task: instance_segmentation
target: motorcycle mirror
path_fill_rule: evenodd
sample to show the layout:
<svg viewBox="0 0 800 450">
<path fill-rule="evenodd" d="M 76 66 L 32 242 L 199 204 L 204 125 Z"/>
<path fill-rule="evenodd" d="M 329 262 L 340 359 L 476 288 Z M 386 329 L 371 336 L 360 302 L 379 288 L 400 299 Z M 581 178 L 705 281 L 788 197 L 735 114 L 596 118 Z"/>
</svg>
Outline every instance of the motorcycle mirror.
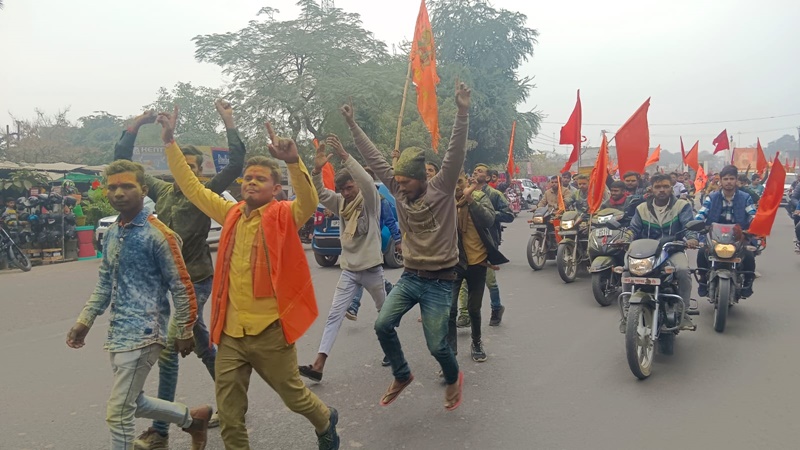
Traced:
<svg viewBox="0 0 800 450">
<path fill-rule="evenodd" d="M 690 231 L 699 232 L 704 230 L 705 228 L 705 222 L 703 221 L 697 220 L 693 220 L 689 222 L 688 222 L 686 226 L 686 229 Z"/>
</svg>

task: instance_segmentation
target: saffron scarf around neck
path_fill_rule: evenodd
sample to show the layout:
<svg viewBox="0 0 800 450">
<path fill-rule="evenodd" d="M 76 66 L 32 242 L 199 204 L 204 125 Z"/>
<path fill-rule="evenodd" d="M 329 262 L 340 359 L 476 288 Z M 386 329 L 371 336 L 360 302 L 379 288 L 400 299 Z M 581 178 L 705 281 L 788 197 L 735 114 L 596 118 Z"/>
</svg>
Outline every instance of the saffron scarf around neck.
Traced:
<svg viewBox="0 0 800 450">
<path fill-rule="evenodd" d="M 352 240 L 357 230 L 358 221 L 363 209 L 363 195 L 360 191 L 354 200 L 344 206 L 341 214 L 346 223 L 344 231 L 342 234 L 342 239 Z"/>
</svg>

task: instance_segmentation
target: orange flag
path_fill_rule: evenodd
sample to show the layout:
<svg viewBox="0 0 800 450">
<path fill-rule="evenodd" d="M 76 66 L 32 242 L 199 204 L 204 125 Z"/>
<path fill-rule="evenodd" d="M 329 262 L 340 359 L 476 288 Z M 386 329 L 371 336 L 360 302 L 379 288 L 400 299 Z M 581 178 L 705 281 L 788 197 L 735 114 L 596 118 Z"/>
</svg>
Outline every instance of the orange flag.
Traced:
<svg viewBox="0 0 800 450">
<path fill-rule="evenodd" d="M 608 174 L 606 169 L 608 165 L 608 142 L 604 133 L 601 145 L 593 170 L 591 174 L 587 201 L 589 214 L 592 214 L 598 210 L 602 203 L 606 185 L 606 181 Z"/>
<path fill-rule="evenodd" d="M 649 129 L 647 115 L 650 104 L 650 99 L 649 97 L 618 131 L 615 136 L 617 153 L 617 158 L 619 165 L 619 171 L 624 174 L 630 171 L 640 173 L 644 172 L 650 146 L 649 137 Z"/>
<path fill-rule="evenodd" d="M 704 188 L 706 184 L 708 179 L 705 173 L 703 166 L 699 166 L 696 172 L 696 175 L 694 183 L 695 191 L 700 192 Z"/>
<path fill-rule="evenodd" d="M 565 211 L 566 209 L 564 200 L 561 180 L 559 178 L 558 187 L 558 210 L 561 211 Z"/>
<path fill-rule="evenodd" d="M 699 141 L 697 141 L 689 152 L 685 155 L 684 161 L 686 164 L 697 172 L 699 167 L 699 163 L 698 159 L 699 153 Z"/>
<path fill-rule="evenodd" d="M 327 162 L 323 167 L 321 171 L 322 178 L 323 180 L 323 184 L 327 189 L 335 191 L 335 172 L 331 163 Z M 315 149 L 319 150 L 319 141 L 315 138 L 312 142 Z"/>
<path fill-rule="evenodd" d="M 757 173 L 762 174 L 767 170 L 769 164 L 765 156 L 764 152 L 760 143 L 760 139 L 757 139 L 757 162 L 756 169 Z"/>
<path fill-rule="evenodd" d="M 614 160 L 610 161 L 608 166 L 609 172 L 610 173 L 614 173 L 616 172 L 618 168 L 618 164 Z"/>
<path fill-rule="evenodd" d="M 782 199 L 784 194 L 784 185 L 786 177 L 786 172 L 784 167 L 776 156 L 775 161 L 772 168 L 763 193 L 759 202 L 757 213 L 751 223 L 748 231 L 753 234 L 758 236 L 765 237 L 769 235 Z"/>
<path fill-rule="evenodd" d="M 797 164 L 797 158 L 795 158 L 792 163 L 791 170 L 794 172 L 796 170 Z"/>
<path fill-rule="evenodd" d="M 516 124 L 516 120 L 512 124 L 511 138 L 510 143 L 508 155 L 507 168 L 507 172 L 512 176 L 520 172 L 519 167 L 515 167 L 515 163 L 513 151 L 515 132 Z"/>
<path fill-rule="evenodd" d="M 574 109 L 566 124 L 561 128 L 559 144 L 564 145 L 573 145 L 573 149 L 560 173 L 564 173 L 570 170 L 571 166 L 579 160 L 579 155 L 582 139 L 581 129 L 582 123 L 582 108 L 580 98 L 580 90 L 577 91 L 577 101 Z"/>
<path fill-rule="evenodd" d="M 432 30 L 425 2 L 422 0 L 416 24 L 414 38 L 410 55 L 412 70 L 412 79 L 417 89 L 417 106 L 423 121 L 431 134 L 433 150 L 438 153 L 438 142 L 440 138 L 438 120 L 438 104 L 436 94 L 436 86 L 439 82 L 436 67 L 435 47 Z"/>
<path fill-rule="evenodd" d="M 660 153 L 661 149 L 660 145 L 659 145 L 650 156 L 645 164 L 645 167 L 655 164 L 660 161 Z"/>
</svg>

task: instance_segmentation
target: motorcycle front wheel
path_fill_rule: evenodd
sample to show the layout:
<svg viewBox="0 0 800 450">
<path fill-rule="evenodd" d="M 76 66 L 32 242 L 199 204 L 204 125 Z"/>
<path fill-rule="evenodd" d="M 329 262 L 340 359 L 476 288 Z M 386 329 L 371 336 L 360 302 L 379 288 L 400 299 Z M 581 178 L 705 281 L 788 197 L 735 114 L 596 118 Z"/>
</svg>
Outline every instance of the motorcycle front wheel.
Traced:
<svg viewBox="0 0 800 450">
<path fill-rule="evenodd" d="M 613 287 L 613 278 L 611 269 L 610 268 L 600 272 L 592 273 L 592 290 L 594 297 L 598 304 L 605 307 L 611 305 L 618 296 L 618 291 L 614 285 Z"/>
<path fill-rule="evenodd" d="M 714 319 L 714 330 L 722 334 L 726 326 L 728 312 L 733 292 L 732 280 L 718 278 L 716 292 L 717 292 Z"/>
<path fill-rule="evenodd" d="M 29 259 L 16 244 L 12 243 L 11 244 L 8 249 L 8 258 L 10 263 L 25 272 L 30 271 L 32 267 L 32 265 Z"/>
<path fill-rule="evenodd" d="M 573 253 L 575 242 L 566 242 L 559 244 L 556 257 L 559 275 L 565 283 L 570 283 L 575 282 L 577 270 L 577 260 L 573 257 Z"/>
<path fill-rule="evenodd" d="M 630 370 L 639 379 L 645 379 L 650 376 L 655 353 L 655 346 L 652 338 L 653 320 L 652 311 L 641 304 L 634 304 L 630 306 L 627 317 L 627 324 L 625 338 L 626 355 Z"/>
<path fill-rule="evenodd" d="M 545 267 L 547 252 L 544 236 L 536 234 L 538 235 L 532 235 L 529 239 L 527 247 L 527 258 L 531 268 L 536 271 L 541 270 Z"/>
</svg>

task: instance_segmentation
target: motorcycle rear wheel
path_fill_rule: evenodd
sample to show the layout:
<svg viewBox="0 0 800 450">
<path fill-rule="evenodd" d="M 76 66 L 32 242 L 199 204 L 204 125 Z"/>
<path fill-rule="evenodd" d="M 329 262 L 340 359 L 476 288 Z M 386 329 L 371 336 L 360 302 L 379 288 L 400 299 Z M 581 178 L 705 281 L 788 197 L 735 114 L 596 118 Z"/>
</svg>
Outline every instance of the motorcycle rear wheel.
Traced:
<svg viewBox="0 0 800 450">
<path fill-rule="evenodd" d="M 600 272 L 592 273 L 592 290 L 594 297 L 598 304 L 605 307 L 611 305 L 618 295 L 618 290 L 612 287 L 611 284 L 613 279 L 611 270 L 610 268 Z"/>
<path fill-rule="evenodd" d="M 530 266 L 533 270 L 538 271 L 543 269 L 546 263 L 547 255 L 547 251 L 544 237 L 540 235 L 532 235 L 529 239 L 527 247 L 527 258 Z"/>
<path fill-rule="evenodd" d="M 11 244 L 8 249 L 8 258 L 10 263 L 16 267 L 26 272 L 31 270 L 32 264 L 29 259 L 16 244 L 12 243 Z"/>
<path fill-rule="evenodd" d="M 578 264 L 576 258 L 573 258 L 573 248 L 576 244 L 572 242 L 559 244 L 556 257 L 558 271 L 561 278 L 565 283 L 571 283 L 575 281 L 576 277 Z"/>
<path fill-rule="evenodd" d="M 729 307 L 731 303 L 731 298 L 733 294 L 733 290 L 732 281 L 727 279 L 718 279 L 716 293 L 717 292 L 714 319 L 714 330 L 722 334 L 726 326 Z"/>
<path fill-rule="evenodd" d="M 630 305 L 627 317 L 627 324 L 625 338 L 626 355 L 630 370 L 637 378 L 642 380 L 648 378 L 651 374 L 653 361 L 655 354 L 655 345 L 651 338 L 652 334 L 652 313 L 649 308 L 645 308 L 640 304 Z"/>
</svg>

